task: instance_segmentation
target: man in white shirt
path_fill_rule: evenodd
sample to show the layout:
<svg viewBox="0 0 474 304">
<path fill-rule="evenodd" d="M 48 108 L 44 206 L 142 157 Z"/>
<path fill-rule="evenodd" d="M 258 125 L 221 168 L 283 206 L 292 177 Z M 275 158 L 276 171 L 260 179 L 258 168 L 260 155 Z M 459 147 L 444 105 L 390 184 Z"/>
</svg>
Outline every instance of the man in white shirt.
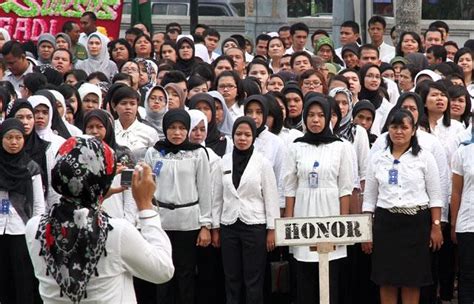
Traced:
<svg viewBox="0 0 474 304">
<path fill-rule="evenodd" d="M 292 42 L 290 30 L 290 26 L 286 25 L 279 28 L 278 31 L 279 38 L 283 41 L 285 49 L 289 49 L 292 45 Z"/>
<path fill-rule="evenodd" d="M 87 49 L 87 41 L 90 34 L 94 33 L 105 39 L 101 39 L 101 40 L 106 41 L 105 46 L 109 43 L 109 38 L 101 33 L 97 31 L 96 20 L 97 22 L 97 17 L 94 12 L 93 12 L 88 11 L 83 13 L 82 17 L 80 19 L 80 24 L 83 31 L 80 36 L 79 41 L 79 43 L 86 47 Z"/>
<path fill-rule="evenodd" d="M 354 43 L 358 43 L 358 40 L 360 36 L 360 28 L 358 23 L 354 21 L 346 21 L 342 23 L 340 30 L 340 38 L 339 36 L 341 46 L 335 50 L 336 54 L 339 58 L 343 58 L 341 57 L 342 47 L 343 47 L 348 44 Z"/>
<path fill-rule="evenodd" d="M 19 42 L 11 40 L 7 42 L 3 45 L 2 51 L 3 59 L 6 65 L 7 69 L 3 78 L 3 80 L 11 82 L 14 87 L 16 91 L 20 92 L 20 87 L 23 86 L 23 82 L 25 75 L 33 72 L 34 65 L 27 59 L 26 54 Z"/>
<path fill-rule="evenodd" d="M 395 47 L 391 46 L 384 42 L 384 34 L 386 27 L 386 22 L 384 18 L 380 16 L 373 16 L 368 22 L 368 32 L 371 39 L 371 43 L 378 48 L 380 56 L 381 61 L 389 63 L 391 59 L 395 58 Z"/>
<path fill-rule="evenodd" d="M 291 26 L 290 29 L 290 33 L 292 42 L 292 46 L 286 50 L 285 54 L 290 54 L 290 55 L 297 51 L 304 51 L 308 53 L 309 55 L 313 55 L 313 53 L 305 48 L 307 41 L 309 33 L 309 29 L 307 25 L 303 23 L 299 22 L 301 23 L 296 23 Z"/>
<path fill-rule="evenodd" d="M 210 29 L 205 30 L 203 34 L 204 42 L 209 54 L 210 62 L 213 62 L 216 58 L 220 56 L 220 54 L 216 52 L 215 51 L 219 43 L 220 39 L 220 34 L 217 30 L 213 28 L 208 28 Z"/>
</svg>

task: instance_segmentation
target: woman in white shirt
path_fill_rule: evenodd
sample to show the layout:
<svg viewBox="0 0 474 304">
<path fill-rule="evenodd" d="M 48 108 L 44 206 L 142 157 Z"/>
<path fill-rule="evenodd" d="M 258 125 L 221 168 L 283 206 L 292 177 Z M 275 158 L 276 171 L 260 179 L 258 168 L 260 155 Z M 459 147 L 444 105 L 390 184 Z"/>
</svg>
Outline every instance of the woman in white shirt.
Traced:
<svg viewBox="0 0 474 304">
<path fill-rule="evenodd" d="M 138 154 L 152 146 L 159 140 L 158 132 L 153 128 L 139 121 L 137 116 L 139 100 L 140 100 L 138 93 L 130 87 L 120 87 L 114 94 L 111 101 L 113 109 L 117 114 L 118 118 L 115 122 L 115 130 L 116 140 L 118 144 L 129 148 L 134 154 Z"/>
<path fill-rule="evenodd" d="M 474 213 L 472 212 L 474 204 L 473 196 L 474 190 L 474 132 L 471 131 L 471 138 L 463 143 L 454 154 L 452 162 L 452 170 L 453 174 L 452 181 L 451 212 L 451 225 L 452 227 L 451 234 L 453 242 L 458 243 L 459 263 L 459 280 L 458 299 L 460 304 L 474 303 L 474 267 L 472 260 L 474 253 L 473 247 L 474 243 Z"/>
<path fill-rule="evenodd" d="M 51 173 L 55 190 L 62 195 L 60 203 L 54 206 L 50 212 L 33 218 L 28 223 L 26 229 L 26 240 L 36 276 L 40 282 L 39 289 L 44 303 L 98 303 L 123 304 L 136 303 L 132 275 L 156 283 L 166 282 L 172 277 L 174 270 L 171 258 L 171 248 L 169 240 L 161 227 L 160 216 L 153 208 L 152 199 L 155 188 L 151 173 L 151 168 L 145 165 L 135 170 L 132 182 L 132 190 L 139 213 L 142 235 L 133 225 L 122 219 L 110 218 L 101 211 L 100 203 L 110 186 L 115 173 L 115 156 L 113 150 L 98 139 L 89 136 L 85 137 L 71 137 L 58 151 L 57 162 Z"/>
<path fill-rule="evenodd" d="M 290 145 L 284 168 L 285 195 L 286 199 L 285 217 L 319 217 L 349 214 L 350 197 L 353 187 L 353 170 L 351 158 L 346 156 L 351 154 L 350 146 L 334 135 L 330 129 L 331 109 L 327 99 L 319 95 L 313 95 L 305 101 L 303 113 L 303 121 L 307 131 L 303 137 L 296 139 L 294 143 Z M 317 252 L 311 251 L 309 247 L 293 247 L 293 253 L 296 260 L 297 286 L 297 304 L 316 303 L 319 298 L 318 277 L 318 265 L 319 257 Z M 346 257 L 346 246 L 337 246 L 336 250 L 329 254 L 330 264 L 330 291 L 331 303 L 338 303 L 339 259 Z"/>
<path fill-rule="evenodd" d="M 0 302 L 5 303 L 35 303 L 39 298 L 36 279 L 33 274 L 33 267 L 26 248 L 25 235 L 26 224 L 30 218 L 43 213 L 45 208 L 41 175 L 41 168 L 26 153 L 24 148 L 25 140 L 25 130 L 22 123 L 14 117 L 4 120 L 0 128 L 0 199 L 1 203 L 0 216 L 0 279 L 2 283 L 0 287 Z"/>
<path fill-rule="evenodd" d="M 157 188 L 155 192 L 155 198 L 159 204 L 163 227 L 170 238 L 173 250 L 173 262 L 176 268 L 176 272 L 171 283 L 159 286 L 159 303 L 194 303 L 195 295 L 195 273 L 197 253 L 197 246 L 207 247 L 211 240 L 210 232 L 211 224 L 211 182 L 209 162 L 206 149 L 200 145 L 189 143 L 188 134 L 190 130 L 190 115 L 183 109 L 172 109 L 167 112 L 163 119 L 163 130 L 166 138 L 158 142 L 153 147 L 148 149 L 145 156 L 145 162 L 151 166 L 156 176 Z"/>
<path fill-rule="evenodd" d="M 399 289 L 401 289 L 402 303 L 418 303 L 420 296 L 420 287 L 430 285 L 433 279 L 431 271 L 430 248 L 434 251 L 441 247 L 443 240 L 441 228 L 441 209 L 443 205 L 438 176 L 439 172 L 436 163 L 432 154 L 420 148 L 416 135 L 415 121 L 412 114 L 408 110 L 401 109 L 390 116 L 388 123 L 389 133 L 385 150 L 377 152 L 372 157 L 367 170 L 364 196 L 363 211 L 375 214 L 373 228 L 373 248 L 371 243 L 363 244 L 363 250 L 367 253 L 372 253 L 372 279 L 380 288 L 381 303 L 396 303 Z"/>
<path fill-rule="evenodd" d="M 279 217 L 278 195 L 275 177 L 270 162 L 261 154 L 255 150 L 253 144 L 256 138 L 256 126 L 251 117 L 239 117 L 234 124 L 233 131 L 234 149 L 232 154 L 226 154 L 220 162 L 217 169 L 214 173 L 215 191 L 213 206 L 213 244 L 217 246 L 221 245 L 224 270 L 226 281 L 226 296 L 228 304 L 239 304 L 242 300 L 242 295 L 245 294 L 245 303 L 263 304 L 263 286 L 265 270 L 266 252 L 274 249 L 274 220 Z"/>
</svg>

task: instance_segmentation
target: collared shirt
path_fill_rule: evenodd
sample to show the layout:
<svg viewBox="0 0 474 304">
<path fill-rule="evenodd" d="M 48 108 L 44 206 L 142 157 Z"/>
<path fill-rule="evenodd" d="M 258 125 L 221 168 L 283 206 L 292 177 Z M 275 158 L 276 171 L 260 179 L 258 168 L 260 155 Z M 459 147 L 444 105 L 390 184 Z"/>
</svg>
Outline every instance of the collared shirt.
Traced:
<svg viewBox="0 0 474 304">
<path fill-rule="evenodd" d="M 228 108 L 230 116 L 231 116 L 232 120 L 234 120 L 234 121 L 238 118 L 245 115 L 244 114 L 243 106 L 241 106 L 237 103 L 239 102 L 235 102 L 230 108 Z"/>
<path fill-rule="evenodd" d="M 431 133 L 437 137 L 445 148 L 449 165 L 451 164 L 452 154 L 455 150 L 451 151 L 449 148 L 450 143 L 458 134 L 463 133 L 465 129 L 462 124 L 458 121 L 451 119 L 451 123 L 450 126 L 445 126 L 443 123 L 443 116 L 437 122 L 434 128 L 431 128 Z"/>
<path fill-rule="evenodd" d="M 232 158 L 232 154 L 227 154 L 220 160 L 217 170 L 215 170 L 213 180 L 215 183 L 213 209 L 212 213 L 213 223 L 213 228 L 219 228 L 220 224 L 229 225 L 233 224 L 239 219 L 248 225 L 261 224 L 266 224 L 268 229 L 274 229 L 274 220 L 279 217 L 278 195 L 276 181 L 270 162 L 260 153 L 255 149 L 245 169 L 238 188 L 236 189 L 233 183 L 232 176 L 232 171 L 233 165 Z"/>
<path fill-rule="evenodd" d="M 377 207 L 388 209 L 395 207 L 409 208 L 427 205 L 431 208 L 444 206 L 441 192 L 438 167 L 433 156 L 430 152 L 423 150 L 420 151 L 417 156 L 413 155 L 411 148 L 407 151 L 399 158 L 398 163 L 395 163 L 395 159 L 391 153 L 389 147 L 384 150 L 376 152 L 372 157 L 369 162 L 367 170 L 363 206 L 363 211 L 374 212 Z M 389 183 L 389 170 L 397 170 L 396 184 Z"/>
<path fill-rule="evenodd" d="M 16 91 L 20 91 L 20 85 L 23 85 L 23 81 L 25 76 L 28 74 L 33 72 L 33 69 L 34 65 L 30 62 L 28 62 L 28 67 L 24 73 L 18 77 L 14 75 L 8 70 L 7 70 L 3 79 L 4 81 L 8 81 L 11 82 L 14 87 Z"/>
<path fill-rule="evenodd" d="M 382 130 L 388 115 L 390 111 L 393 107 L 393 105 L 384 98 L 381 104 L 377 110 L 376 108 L 376 113 L 371 129 L 371 133 L 376 135 L 380 135 L 381 131 Z"/>
<path fill-rule="evenodd" d="M 296 52 L 293 47 L 292 45 L 290 48 L 286 49 L 285 54 L 289 54 L 290 55 L 294 53 L 295 52 Z M 305 48 L 302 50 L 304 51 L 310 55 L 313 56 L 311 55 L 315 55 L 312 52 Z"/>
<path fill-rule="evenodd" d="M 452 171 L 453 173 L 463 177 L 463 186 L 460 206 L 456 223 L 456 233 L 470 232 L 474 232 L 474 220 L 473 222 L 474 214 L 474 162 L 474 144 L 468 144 L 470 145 L 460 146 L 459 148 L 454 154 L 452 162 Z"/>
<path fill-rule="evenodd" d="M 159 137 L 158 133 L 154 128 L 139 122 L 137 118 L 127 129 L 123 129 L 123 127 L 118 118 L 115 122 L 115 130 L 116 140 L 117 144 L 127 147 L 133 152 L 146 149 L 155 145 L 155 143 L 159 141 Z"/>
<path fill-rule="evenodd" d="M 379 53 L 379 57 L 383 62 L 390 63 L 391 59 L 393 59 L 395 56 L 395 47 L 388 44 L 384 42 L 382 42 L 382 44 L 378 47 Z"/>
</svg>

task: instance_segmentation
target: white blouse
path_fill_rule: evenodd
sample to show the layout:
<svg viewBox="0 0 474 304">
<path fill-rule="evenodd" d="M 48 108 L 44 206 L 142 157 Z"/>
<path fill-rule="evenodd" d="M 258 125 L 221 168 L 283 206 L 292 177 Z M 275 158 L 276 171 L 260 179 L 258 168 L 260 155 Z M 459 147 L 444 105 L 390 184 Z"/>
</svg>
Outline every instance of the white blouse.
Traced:
<svg viewBox="0 0 474 304">
<path fill-rule="evenodd" d="M 211 224 L 211 180 L 209 160 L 204 149 L 200 148 L 189 151 L 179 151 L 177 154 L 169 153 L 164 156 L 154 148 L 147 149 L 145 157 L 145 162 L 150 165 L 156 175 L 156 184 L 155 199 L 159 202 L 178 205 L 192 203 L 198 201 L 199 203 L 191 206 L 173 209 L 160 208 L 160 212 L 164 230 L 187 231 L 196 230 L 206 225 Z M 161 168 L 158 175 L 156 171 L 156 164 L 161 161 Z"/>
<path fill-rule="evenodd" d="M 296 129 L 291 129 L 283 127 L 281 131 L 278 135 L 283 141 L 286 147 L 287 146 L 295 141 L 294 140 L 300 137 L 304 137 L 304 133 Z"/>
<path fill-rule="evenodd" d="M 429 151 L 421 150 L 416 157 L 411 152 L 411 148 L 400 157 L 398 164 L 395 164 L 395 160 L 388 147 L 387 149 L 376 152 L 370 159 L 367 171 L 363 207 L 363 212 L 374 212 L 377 207 L 388 209 L 395 207 L 409 208 L 427 205 L 431 208 L 444 206 L 442 198 L 439 180 L 439 171 L 433 156 Z M 397 184 L 389 184 L 389 170 L 398 169 L 398 180 Z"/>
<path fill-rule="evenodd" d="M 452 154 L 449 148 L 450 143 L 456 135 L 462 133 L 466 130 L 460 122 L 455 120 L 451 119 L 451 125 L 447 128 L 443 123 L 443 116 L 437 122 L 436 126 L 433 128 L 431 128 L 431 134 L 435 135 L 440 141 L 445 149 L 447 156 L 448 162 L 448 166 L 452 165 L 451 164 Z"/>
<path fill-rule="evenodd" d="M 215 183 L 214 189 L 213 216 L 212 224 L 213 228 L 219 228 L 220 224 L 229 225 L 233 224 L 239 219 L 247 225 L 260 224 L 266 224 L 267 229 L 274 229 L 274 224 L 275 218 L 279 218 L 278 194 L 275 176 L 273 170 L 269 161 L 262 155 L 258 151 L 254 151 L 244 171 L 238 188 L 236 189 L 232 180 L 232 171 L 233 165 L 232 154 L 225 155 L 219 163 L 216 171 L 215 169 L 213 180 Z"/>
<path fill-rule="evenodd" d="M 26 226 L 22 219 L 10 202 L 9 210 L 9 214 L 0 214 L 0 235 L 24 235 Z M 43 189 L 41 175 L 40 174 L 32 176 L 33 204 L 32 215 L 34 216 L 39 215 L 44 213 L 45 209 L 45 203 L 43 193 Z M 0 191 L 0 199 L 8 199 L 8 191 Z"/>
<path fill-rule="evenodd" d="M 293 143 L 289 147 L 288 155 L 285 160 L 284 165 L 285 197 L 295 197 L 294 213 L 294 217 L 320 217 L 340 215 L 340 197 L 352 195 L 353 185 L 353 171 L 352 158 L 346 156 L 351 153 L 349 144 L 340 141 L 336 141 L 329 144 L 322 144 L 318 146 L 300 142 Z M 293 247 L 293 252 L 295 257 L 298 261 L 311 262 L 317 262 L 319 259 L 318 253 L 311 251 L 309 247 L 304 246 L 302 247 Z M 309 175 L 313 170 L 313 166 L 316 160 L 319 164 L 316 169 L 318 176 L 318 186 L 314 188 L 309 187 Z M 338 259 L 346 256 L 346 246 L 337 246 L 335 250 L 328 255 L 330 260 Z"/>
<path fill-rule="evenodd" d="M 458 150 L 454 154 L 452 162 L 452 172 L 463 177 L 463 188 L 460 207 L 457 218 L 456 227 L 456 232 L 459 233 L 470 232 L 470 233 L 474 232 L 474 144 L 470 144 L 465 146 L 460 146 Z"/>
<path fill-rule="evenodd" d="M 159 141 L 159 137 L 158 132 L 154 128 L 144 124 L 140 122 L 136 119 L 128 129 L 123 129 L 122 125 L 118 119 L 115 122 L 115 132 L 116 140 L 117 144 L 128 147 L 132 152 L 145 149 L 153 146 Z"/>
<path fill-rule="evenodd" d="M 242 116 L 244 116 L 244 107 L 239 105 L 237 101 L 229 108 L 228 109 L 231 117 L 234 121 L 238 118 Z"/>
<path fill-rule="evenodd" d="M 383 100 L 380 106 L 376 111 L 375 118 L 374 118 L 372 126 L 370 130 L 372 134 L 379 136 L 387 119 L 389 113 L 393 106 L 387 99 L 383 98 Z"/>
<path fill-rule="evenodd" d="M 449 205 L 449 196 L 451 191 L 450 176 L 447 157 L 444 149 L 441 143 L 437 137 L 420 129 L 419 128 L 416 132 L 419 145 L 424 150 L 429 152 L 433 155 L 436 162 L 439 174 L 439 180 L 443 204 L 442 215 L 441 220 L 444 222 L 448 222 Z M 386 140 L 388 133 L 386 132 L 377 138 L 370 151 L 369 160 L 375 152 L 385 150 L 386 146 Z"/>
<path fill-rule="evenodd" d="M 137 303 L 133 283 L 133 276 L 143 279 L 156 284 L 167 282 L 171 279 L 174 273 L 174 268 L 171 256 L 171 244 L 166 234 L 161 227 L 160 215 L 146 219 L 141 219 L 140 224 L 142 228 L 141 233 L 131 224 L 123 219 L 110 218 L 109 222 L 113 229 L 109 231 L 106 243 L 107 256 L 102 255 L 97 266 L 99 276 L 92 275 L 87 286 L 87 298 L 81 299 L 81 303 L 126 304 Z M 40 219 L 38 215 L 29 221 L 26 228 L 26 239 L 29 252 L 34 267 L 35 275 L 39 282 L 39 292 L 45 304 L 66 303 L 72 303 L 66 295 L 60 297 L 60 288 L 52 275 L 46 275 L 46 264 L 43 256 L 39 256 L 40 243 L 35 237 Z M 152 210 L 144 210 L 139 213 L 139 217 L 149 217 L 157 213 Z"/>
<path fill-rule="evenodd" d="M 354 142 L 352 144 L 354 148 L 355 152 L 357 156 L 357 172 L 359 181 L 365 180 L 365 176 L 366 172 L 368 155 L 369 153 L 370 145 L 368 137 L 367 132 L 362 126 L 356 125 L 356 130 L 354 138 Z"/>
</svg>

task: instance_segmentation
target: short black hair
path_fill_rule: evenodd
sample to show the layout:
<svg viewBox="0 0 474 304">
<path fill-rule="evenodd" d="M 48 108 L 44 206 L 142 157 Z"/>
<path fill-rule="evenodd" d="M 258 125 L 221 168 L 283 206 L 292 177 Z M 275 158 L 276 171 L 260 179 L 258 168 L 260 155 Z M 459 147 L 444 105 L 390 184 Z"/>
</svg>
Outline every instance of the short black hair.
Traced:
<svg viewBox="0 0 474 304">
<path fill-rule="evenodd" d="M 112 84 L 113 84 L 118 81 L 125 80 L 130 81 L 130 83 L 132 83 L 132 79 L 130 75 L 125 73 L 116 73 L 112 79 Z"/>
<path fill-rule="evenodd" d="M 72 52 L 68 49 L 60 48 L 58 48 L 54 50 L 51 56 L 51 60 L 53 58 L 55 53 L 59 51 L 62 51 L 67 53 L 69 57 L 69 60 L 72 65 L 73 61 L 73 56 Z"/>
<path fill-rule="evenodd" d="M 93 22 L 97 21 L 97 17 L 95 13 L 91 11 L 87 11 L 83 13 L 82 16 L 83 17 L 89 16 L 91 20 L 95 21 Z"/>
<path fill-rule="evenodd" d="M 429 53 L 433 53 L 433 55 L 435 58 L 436 59 L 442 59 L 443 62 L 445 62 L 447 57 L 447 52 L 444 46 L 438 45 L 433 45 L 429 48 L 428 48 L 426 52 Z"/>
<path fill-rule="evenodd" d="M 2 50 L 2 54 L 4 57 L 9 54 L 13 55 L 14 57 L 18 58 L 24 55 L 25 57 L 26 55 L 26 54 L 20 42 L 14 40 L 10 40 L 4 44 Z"/>
<path fill-rule="evenodd" d="M 360 58 L 363 51 L 366 50 L 372 50 L 377 52 L 377 55 L 380 60 L 380 52 L 378 48 L 372 44 L 365 44 L 361 46 L 360 45 L 359 52 L 359 58 Z"/>
<path fill-rule="evenodd" d="M 444 37 L 443 32 L 436 27 L 430 27 L 425 31 L 423 37 L 424 35 L 425 39 L 428 32 L 437 32 L 441 34 L 441 38 L 444 39 Z"/>
<path fill-rule="evenodd" d="M 184 81 L 187 85 L 187 82 L 185 74 L 183 72 L 176 70 L 171 70 L 173 71 L 169 71 L 163 78 L 161 82 L 161 86 L 163 86 L 163 87 L 169 83 L 179 83 Z"/>
<path fill-rule="evenodd" d="M 353 32 L 357 34 L 361 33 L 360 32 L 360 27 L 358 23 L 354 21 L 350 20 L 347 20 L 342 23 L 340 27 L 348 27 L 352 28 Z"/>
<path fill-rule="evenodd" d="M 415 120 L 411 112 L 405 109 L 398 109 L 391 111 L 387 119 L 386 126 L 395 125 L 402 125 L 405 118 L 408 118 L 410 121 L 410 123 L 415 131 L 415 134 L 412 135 L 410 142 L 411 153 L 416 156 L 421 150 L 416 134 L 416 125 Z M 389 135 L 386 138 L 387 146 L 392 152 L 393 148 L 393 143 Z"/>
<path fill-rule="evenodd" d="M 140 98 L 137 91 L 136 91 L 132 88 L 128 86 L 123 86 L 119 88 L 113 93 L 111 100 L 111 105 L 115 106 L 122 100 L 126 98 L 132 98 L 138 101 L 140 100 Z"/>
<path fill-rule="evenodd" d="M 305 56 L 310 62 L 310 63 L 312 62 L 311 55 L 310 55 L 305 51 L 297 51 L 292 54 L 291 55 L 290 63 L 290 67 L 293 68 L 294 62 L 296 59 L 296 57 L 303 56 Z"/>
<path fill-rule="evenodd" d="M 109 83 L 109 79 L 108 78 L 103 72 L 98 71 L 96 72 L 90 73 L 86 79 L 87 82 L 93 79 L 98 79 L 102 82 L 106 82 Z"/>
<path fill-rule="evenodd" d="M 453 41 L 449 40 L 451 41 L 447 41 L 442 45 L 445 46 L 452 46 L 459 50 L 459 47 L 457 43 Z"/>
<path fill-rule="evenodd" d="M 315 36 L 321 34 L 325 35 L 326 37 L 330 37 L 329 33 L 325 30 L 321 29 L 317 29 L 311 36 L 311 42 L 313 42 Z"/>
<path fill-rule="evenodd" d="M 429 28 L 433 27 L 438 28 L 442 28 L 447 32 L 445 33 L 449 33 L 450 27 L 449 29 L 449 25 L 445 22 L 440 20 L 439 20 L 432 22 L 429 26 Z"/>
<path fill-rule="evenodd" d="M 143 35 L 144 33 L 141 29 L 133 27 L 132 27 L 128 29 L 127 29 L 125 33 L 125 35 L 127 35 L 131 34 L 136 36 Z"/>
<path fill-rule="evenodd" d="M 290 31 L 291 30 L 290 26 L 286 25 L 283 25 L 285 26 L 281 26 L 278 30 L 278 33 L 286 31 Z"/>
<path fill-rule="evenodd" d="M 260 40 L 264 41 L 268 41 L 272 38 L 269 35 L 265 34 L 261 34 L 257 36 L 255 41 L 255 45 L 257 45 Z"/>
<path fill-rule="evenodd" d="M 217 37 L 219 41 L 221 37 L 219 32 L 214 28 L 209 28 L 204 31 L 203 36 L 204 38 L 208 36 L 210 36 Z"/>
<path fill-rule="evenodd" d="M 464 123 L 465 127 L 468 127 L 470 123 L 471 113 L 471 97 L 469 93 L 469 92 L 465 86 L 455 85 L 448 87 L 448 92 L 451 99 L 455 98 L 464 97 L 465 99 L 466 105 L 464 113 L 462 114 L 460 118 L 462 123 Z"/>
<path fill-rule="evenodd" d="M 38 90 L 43 89 L 48 82 L 47 78 L 42 73 L 36 72 L 32 72 L 34 73 L 29 73 L 25 75 L 24 80 L 23 82 L 25 87 L 30 91 L 33 96 Z"/>
<path fill-rule="evenodd" d="M 374 24 L 377 23 L 378 23 L 382 24 L 383 28 L 384 29 L 385 29 L 387 24 L 386 23 L 386 19 L 381 16 L 379 16 L 375 15 L 370 18 L 368 22 L 369 27 Z"/>
<path fill-rule="evenodd" d="M 182 32 L 182 27 L 179 23 L 175 22 L 171 22 L 166 25 L 165 31 L 168 33 L 171 28 L 173 28 L 177 29 L 179 34 L 183 33 Z"/>
<path fill-rule="evenodd" d="M 309 34 L 309 30 L 308 26 L 305 23 L 300 22 L 293 24 L 290 28 L 290 33 L 292 36 L 294 35 L 296 31 L 304 31 L 308 34 Z"/>
<path fill-rule="evenodd" d="M 80 69 L 74 69 L 65 73 L 63 77 L 64 81 L 67 79 L 67 76 L 72 75 L 77 79 L 78 83 L 80 83 L 86 81 L 87 75 L 88 74 L 84 71 Z"/>
<path fill-rule="evenodd" d="M 196 29 L 199 28 L 204 28 L 205 30 L 209 29 L 209 26 L 205 24 L 198 24 L 193 28 L 192 33 L 193 34 L 195 34 Z"/>
<path fill-rule="evenodd" d="M 73 30 L 73 25 L 77 25 L 77 23 L 73 21 L 69 20 L 65 22 L 62 27 L 62 32 L 66 33 L 66 34 L 71 31 Z"/>
<path fill-rule="evenodd" d="M 330 87 L 332 82 L 335 81 L 339 81 L 345 83 L 348 89 L 350 87 L 350 83 L 349 82 L 345 76 L 341 75 L 337 74 L 339 75 L 335 75 L 329 79 L 328 84 L 328 88 Z"/>
</svg>

